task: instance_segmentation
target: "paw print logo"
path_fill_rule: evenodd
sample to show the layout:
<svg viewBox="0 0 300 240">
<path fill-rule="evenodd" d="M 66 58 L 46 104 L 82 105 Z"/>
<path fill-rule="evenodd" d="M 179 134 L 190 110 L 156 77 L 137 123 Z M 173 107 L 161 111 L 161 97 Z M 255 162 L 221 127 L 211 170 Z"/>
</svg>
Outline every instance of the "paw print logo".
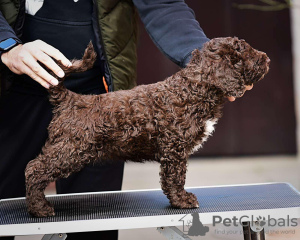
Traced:
<svg viewBox="0 0 300 240">
<path fill-rule="evenodd" d="M 266 224 L 266 220 L 265 217 L 262 217 L 260 216 L 256 218 L 260 227 L 262 227 Z"/>
<path fill-rule="evenodd" d="M 253 222 L 255 223 L 251 225 L 251 229 L 255 232 L 258 232 L 262 230 L 266 224 L 267 223 L 265 217 L 264 217 L 258 216 L 260 217 L 257 217 L 255 222 Z"/>
</svg>

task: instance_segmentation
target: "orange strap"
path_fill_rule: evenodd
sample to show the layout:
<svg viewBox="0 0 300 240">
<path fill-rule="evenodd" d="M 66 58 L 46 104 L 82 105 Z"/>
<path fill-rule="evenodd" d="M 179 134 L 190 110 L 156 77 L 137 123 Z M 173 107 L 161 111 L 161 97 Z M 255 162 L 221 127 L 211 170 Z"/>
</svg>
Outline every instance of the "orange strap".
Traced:
<svg viewBox="0 0 300 240">
<path fill-rule="evenodd" d="M 106 91 L 108 94 L 108 86 L 104 77 L 103 75 L 103 83 Z"/>
</svg>

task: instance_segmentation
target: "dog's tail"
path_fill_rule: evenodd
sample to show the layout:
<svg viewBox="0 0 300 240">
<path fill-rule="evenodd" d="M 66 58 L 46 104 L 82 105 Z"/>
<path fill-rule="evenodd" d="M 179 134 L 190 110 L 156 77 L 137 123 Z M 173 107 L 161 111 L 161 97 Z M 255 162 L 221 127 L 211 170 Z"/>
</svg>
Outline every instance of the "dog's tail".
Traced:
<svg viewBox="0 0 300 240">
<path fill-rule="evenodd" d="M 69 92 L 65 87 L 63 83 L 66 76 L 70 75 L 72 73 L 77 73 L 86 71 L 91 68 L 93 67 L 94 63 L 96 60 L 97 55 L 95 51 L 94 50 L 92 42 L 90 42 L 85 50 L 83 57 L 81 60 L 74 59 L 71 61 L 72 65 L 73 66 L 68 67 L 64 66 L 61 62 L 62 61 L 56 61 L 60 68 L 65 72 L 65 76 L 63 78 L 59 79 L 57 77 L 54 73 L 45 66 L 43 66 L 47 69 L 48 69 L 49 73 L 59 81 L 59 84 L 55 86 L 50 86 L 48 90 L 49 94 L 49 99 L 53 106 L 60 104 L 63 100 L 64 101 L 68 95 Z"/>
</svg>

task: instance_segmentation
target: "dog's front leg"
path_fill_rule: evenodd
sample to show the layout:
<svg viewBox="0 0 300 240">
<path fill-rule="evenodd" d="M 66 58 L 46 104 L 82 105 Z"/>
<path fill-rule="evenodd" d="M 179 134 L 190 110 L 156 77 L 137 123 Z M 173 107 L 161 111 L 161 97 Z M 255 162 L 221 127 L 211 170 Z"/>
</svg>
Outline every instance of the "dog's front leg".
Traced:
<svg viewBox="0 0 300 240">
<path fill-rule="evenodd" d="M 174 150 L 167 151 L 165 150 L 160 159 L 161 166 L 160 177 L 161 181 L 160 181 L 162 189 L 164 193 L 168 198 L 172 207 L 179 208 L 195 208 L 200 207 L 196 196 L 192 193 L 187 192 L 184 188 L 186 175 L 187 161 L 188 156 L 182 152 Z"/>
</svg>

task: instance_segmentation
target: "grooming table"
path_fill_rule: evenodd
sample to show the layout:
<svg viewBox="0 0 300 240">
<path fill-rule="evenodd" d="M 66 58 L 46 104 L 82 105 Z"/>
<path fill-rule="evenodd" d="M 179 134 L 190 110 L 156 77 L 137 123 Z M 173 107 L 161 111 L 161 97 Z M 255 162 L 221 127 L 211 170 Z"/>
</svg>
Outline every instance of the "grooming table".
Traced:
<svg viewBox="0 0 300 240">
<path fill-rule="evenodd" d="M 26 235 L 45 234 L 44 239 L 65 239 L 66 233 L 75 232 L 97 231 L 121 229 L 150 228 L 157 227 L 157 230 L 168 238 L 181 239 L 191 239 L 181 234 L 175 226 L 183 226 L 185 218 L 191 217 L 192 213 L 198 212 L 202 225 L 212 224 L 214 215 L 226 218 L 249 216 L 242 218 L 251 222 L 251 216 L 258 217 L 271 217 L 276 219 L 283 218 L 300 218 L 300 193 L 288 183 L 268 183 L 266 184 L 234 185 L 226 186 L 186 188 L 186 190 L 195 194 L 199 200 L 200 208 L 196 209 L 174 209 L 170 206 L 169 201 L 161 190 L 140 190 L 74 194 L 52 195 L 46 198 L 54 205 L 56 216 L 44 218 L 33 218 L 26 212 L 25 198 L 6 199 L 0 200 L 0 236 L 9 236 Z"/>
</svg>

